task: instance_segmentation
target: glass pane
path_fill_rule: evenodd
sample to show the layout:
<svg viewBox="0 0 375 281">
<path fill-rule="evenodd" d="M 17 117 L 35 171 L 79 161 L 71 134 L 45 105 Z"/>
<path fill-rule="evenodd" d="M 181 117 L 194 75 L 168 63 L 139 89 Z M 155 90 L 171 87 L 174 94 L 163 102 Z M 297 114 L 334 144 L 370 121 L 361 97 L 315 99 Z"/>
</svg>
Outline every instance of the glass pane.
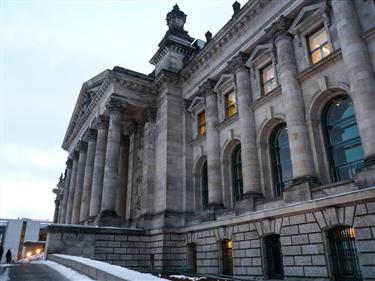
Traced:
<svg viewBox="0 0 375 281">
<path fill-rule="evenodd" d="M 235 106 L 231 106 L 230 108 L 229 106 L 227 113 L 227 117 L 230 117 L 236 114 L 237 112 L 237 110 Z"/>
<path fill-rule="evenodd" d="M 308 39 L 309 43 L 309 46 L 311 51 L 315 49 L 320 47 L 320 46 L 325 44 L 328 40 L 327 35 L 324 29 L 325 28 L 323 28 L 310 35 Z"/>
<path fill-rule="evenodd" d="M 232 94 L 228 94 L 227 97 L 227 107 L 232 106 L 230 105 L 235 105 L 236 102 L 235 93 L 230 93 Z"/>
<path fill-rule="evenodd" d="M 314 64 L 320 60 L 321 60 L 322 56 L 321 55 L 321 50 L 319 49 L 315 50 L 311 55 L 311 60 L 313 64 Z"/>
<path fill-rule="evenodd" d="M 324 45 L 323 45 L 322 49 L 323 57 L 324 57 L 328 55 L 332 52 L 330 45 L 329 46 L 328 42 Z"/>
</svg>

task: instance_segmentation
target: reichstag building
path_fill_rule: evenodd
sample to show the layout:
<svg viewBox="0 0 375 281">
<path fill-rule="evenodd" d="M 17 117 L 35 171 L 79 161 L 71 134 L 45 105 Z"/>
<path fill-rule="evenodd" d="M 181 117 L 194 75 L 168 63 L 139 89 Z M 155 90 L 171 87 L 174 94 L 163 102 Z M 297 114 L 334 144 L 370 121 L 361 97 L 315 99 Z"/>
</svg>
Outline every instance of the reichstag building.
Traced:
<svg viewBox="0 0 375 281">
<path fill-rule="evenodd" d="M 62 146 L 69 153 L 65 173 L 60 179 L 56 192 L 54 224 L 48 227 L 48 253 L 61 253 L 83 256 L 142 271 L 183 271 L 206 275 L 225 275 L 246 279 L 323 280 L 375 280 L 375 0 L 250 0 L 242 8 L 238 2 L 233 3 L 233 16 L 214 36 L 207 31 L 205 40 L 192 38 L 184 27 L 187 16 L 176 3 L 166 17 L 166 32 L 150 62 L 156 67 L 151 74 L 143 74 L 118 66 L 100 73 L 82 85 Z"/>
</svg>

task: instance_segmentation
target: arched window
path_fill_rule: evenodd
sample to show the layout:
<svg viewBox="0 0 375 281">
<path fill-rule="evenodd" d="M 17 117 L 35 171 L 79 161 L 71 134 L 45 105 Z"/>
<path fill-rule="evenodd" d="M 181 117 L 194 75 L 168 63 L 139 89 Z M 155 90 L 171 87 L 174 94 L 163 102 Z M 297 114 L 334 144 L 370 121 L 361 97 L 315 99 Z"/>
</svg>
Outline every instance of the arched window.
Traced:
<svg viewBox="0 0 375 281">
<path fill-rule="evenodd" d="M 233 189 L 235 201 L 237 201 L 241 199 L 241 195 L 243 194 L 243 187 L 242 172 L 241 151 L 241 146 L 240 144 L 235 147 L 235 148 L 232 155 L 232 165 L 233 185 Z"/>
<path fill-rule="evenodd" d="M 281 196 L 283 188 L 287 187 L 291 185 L 293 176 L 292 173 L 292 166 L 290 154 L 289 143 L 287 129 L 286 124 L 282 124 L 277 127 L 271 137 L 271 155 L 273 175 L 274 185 L 274 196 Z"/>
<path fill-rule="evenodd" d="M 356 246 L 355 245 L 355 230 L 353 227 L 343 226 L 338 226 L 327 231 L 327 238 L 329 245 L 328 246 L 330 260 L 333 276 L 335 281 L 344 280 L 353 281 L 357 281 L 362 280 Z"/>
<path fill-rule="evenodd" d="M 208 176 L 207 165 L 207 161 L 204 162 L 202 169 L 201 185 L 202 187 L 202 208 L 205 209 L 208 207 Z"/>
<path fill-rule="evenodd" d="M 326 143 L 330 165 L 330 169 L 332 181 L 336 182 L 353 178 L 356 170 L 363 165 L 363 151 L 355 117 L 351 98 L 348 96 L 341 96 L 328 103 L 324 111 L 322 123 L 324 127 Z"/>
</svg>

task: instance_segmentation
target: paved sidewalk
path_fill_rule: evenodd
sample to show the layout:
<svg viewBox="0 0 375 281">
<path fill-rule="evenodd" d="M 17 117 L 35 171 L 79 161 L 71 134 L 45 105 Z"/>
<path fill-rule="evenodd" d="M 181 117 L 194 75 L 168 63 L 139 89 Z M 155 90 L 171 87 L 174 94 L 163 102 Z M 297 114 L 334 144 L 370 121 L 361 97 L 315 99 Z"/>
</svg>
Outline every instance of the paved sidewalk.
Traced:
<svg viewBox="0 0 375 281">
<path fill-rule="evenodd" d="M 25 263 L 21 263 L 23 264 L 19 264 L 8 266 L 0 266 L 0 281 L 70 281 L 67 279 L 62 275 L 48 266 L 43 264 Z"/>
</svg>

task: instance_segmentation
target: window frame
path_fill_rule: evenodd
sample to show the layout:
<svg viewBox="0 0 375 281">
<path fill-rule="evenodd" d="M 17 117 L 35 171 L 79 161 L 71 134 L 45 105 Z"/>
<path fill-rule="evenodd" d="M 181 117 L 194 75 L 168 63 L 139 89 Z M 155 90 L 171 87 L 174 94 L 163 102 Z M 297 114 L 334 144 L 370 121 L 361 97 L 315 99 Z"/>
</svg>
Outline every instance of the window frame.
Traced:
<svg viewBox="0 0 375 281">
<path fill-rule="evenodd" d="M 231 156 L 231 162 L 232 182 L 233 198 L 233 202 L 236 202 L 240 200 L 243 194 L 243 181 L 242 166 L 241 149 L 241 145 L 239 142 L 233 149 Z M 237 177 L 237 173 L 235 172 L 239 172 L 240 176 Z M 238 158 L 240 158 L 240 161 L 238 161 Z"/>
<path fill-rule="evenodd" d="M 273 128 L 269 141 L 270 160 L 271 168 L 271 172 L 273 184 L 273 198 L 277 198 L 282 196 L 284 188 L 288 188 L 292 185 L 293 175 L 292 179 L 280 181 L 278 179 L 280 176 L 280 174 L 278 166 L 282 167 L 282 162 L 278 163 L 277 158 L 275 154 L 280 148 L 275 146 L 276 139 L 277 139 L 282 129 L 287 129 L 287 125 L 284 121 Z M 288 136 L 289 156 L 290 156 L 289 161 L 291 165 L 291 169 L 293 169 L 291 161 L 290 146 L 289 138 Z"/>
<path fill-rule="evenodd" d="M 205 110 L 198 112 L 196 116 L 197 116 L 197 129 L 198 137 L 203 136 L 206 134 L 207 130 L 206 122 L 207 124 L 206 118 L 206 114 Z M 204 121 L 203 123 L 199 123 L 201 122 L 201 115 L 204 115 Z M 201 129 L 202 128 L 203 128 L 204 126 L 204 131 L 202 134 Z"/>
<path fill-rule="evenodd" d="M 321 24 L 317 27 L 316 27 L 305 34 L 305 39 L 308 56 L 310 65 L 315 65 L 331 54 L 334 52 L 330 39 L 329 33 L 329 29 L 327 28 L 326 28 L 325 24 Z M 310 38 L 319 32 L 319 31 L 323 31 L 326 34 L 327 40 L 323 45 L 320 45 L 314 49 L 310 49 Z M 319 61 L 313 62 L 312 58 L 314 52 L 319 51 L 320 49 L 320 57 Z M 322 56 L 322 54 L 324 54 L 323 50 L 324 46 L 328 46 L 330 50 L 330 54 Z"/>
<path fill-rule="evenodd" d="M 328 129 L 329 125 L 327 124 L 328 114 L 335 102 L 339 101 L 337 100 L 349 99 L 352 101 L 351 97 L 346 94 L 340 94 L 331 99 L 325 104 L 322 112 L 320 118 L 323 134 L 324 144 L 326 155 L 328 160 L 328 164 L 330 179 L 332 183 L 348 180 L 354 179 L 355 171 L 351 178 L 347 179 L 342 179 L 336 170 L 338 166 L 342 166 L 344 164 L 336 165 L 333 156 L 332 147 L 335 147 L 330 141 L 330 137 Z M 358 137 L 348 140 L 344 141 L 339 145 L 351 142 L 354 143 L 354 141 L 359 142 L 363 150 L 362 141 L 358 132 Z M 346 162 L 345 165 L 355 165 L 357 162 L 360 165 L 356 168 L 360 168 L 362 164 L 363 166 L 364 156 L 363 159 L 350 162 Z M 353 107 L 353 114 L 355 122 L 356 122 L 357 128 L 359 130 L 356 116 Z"/>
<path fill-rule="evenodd" d="M 236 91 L 234 90 L 232 91 L 230 91 L 224 94 L 224 105 L 225 115 L 225 119 L 229 119 L 237 115 L 238 113 L 237 100 Z M 234 104 L 233 104 L 229 106 L 228 104 L 229 96 L 232 95 L 233 95 L 235 100 Z M 235 112 L 231 115 L 229 115 L 229 111 L 232 106 L 235 110 Z"/>
<path fill-rule="evenodd" d="M 272 92 L 279 86 L 277 77 L 277 73 L 274 61 L 272 58 L 270 61 L 268 61 L 260 66 L 258 69 L 258 77 L 260 88 L 261 96 L 265 96 L 271 93 Z M 263 76 L 264 70 L 272 65 L 272 68 L 274 72 L 274 78 L 266 81 L 264 81 Z M 275 87 L 270 90 L 267 93 L 265 90 L 265 85 L 271 81 L 275 81 Z"/>
</svg>

